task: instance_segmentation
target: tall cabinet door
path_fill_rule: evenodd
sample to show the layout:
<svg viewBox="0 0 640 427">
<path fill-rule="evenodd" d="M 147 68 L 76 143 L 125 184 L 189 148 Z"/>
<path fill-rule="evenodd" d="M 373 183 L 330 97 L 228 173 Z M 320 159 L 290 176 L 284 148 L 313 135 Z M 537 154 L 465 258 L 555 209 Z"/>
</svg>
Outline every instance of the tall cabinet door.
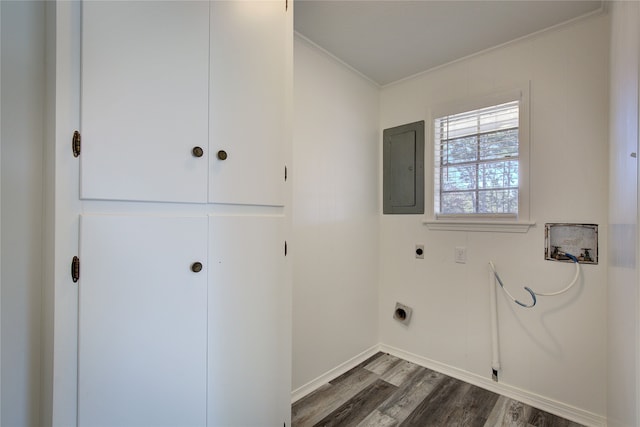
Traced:
<svg viewBox="0 0 640 427">
<path fill-rule="evenodd" d="M 207 217 L 168 217 L 97 215 L 82 215 L 81 220 L 80 254 L 78 364 L 78 425 L 83 427 L 202 426 L 206 424 L 207 330 Z M 192 266 L 201 262 L 202 270 Z"/>
<path fill-rule="evenodd" d="M 84 1 L 82 7 L 81 98 L 81 198 L 88 199 L 193 202 L 207 202 L 208 153 L 209 17 L 209 3 L 200 1 Z"/>
<path fill-rule="evenodd" d="M 287 287 L 284 276 L 284 262 L 283 216 L 211 216 L 210 221 L 210 263 L 211 279 L 209 297 L 209 398 L 209 426 L 241 427 L 256 426 L 281 426 L 290 416 L 290 331 Z"/>
<path fill-rule="evenodd" d="M 211 54 L 210 115 L 211 119 L 210 140 L 210 172 L 209 201 L 213 203 L 262 205 L 280 206 L 284 204 L 284 145 L 287 138 L 286 132 L 285 107 L 287 78 L 291 75 L 287 71 L 287 43 L 291 42 L 290 28 L 287 24 L 287 19 L 291 19 L 291 12 L 285 12 L 285 1 L 214 1 L 211 5 Z"/>
</svg>

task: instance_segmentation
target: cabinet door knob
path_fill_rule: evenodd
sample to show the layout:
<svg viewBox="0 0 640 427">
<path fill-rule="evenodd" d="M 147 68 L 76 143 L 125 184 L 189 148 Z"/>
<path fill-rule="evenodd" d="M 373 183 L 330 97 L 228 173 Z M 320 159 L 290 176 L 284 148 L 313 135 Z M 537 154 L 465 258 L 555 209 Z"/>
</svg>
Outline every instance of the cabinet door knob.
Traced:
<svg viewBox="0 0 640 427">
<path fill-rule="evenodd" d="M 228 156 L 226 151 L 222 150 L 219 150 L 217 153 L 217 155 L 218 159 L 222 160 L 226 160 Z"/>
<path fill-rule="evenodd" d="M 201 271 L 203 267 L 202 263 L 198 262 L 194 262 L 191 266 L 191 271 L 194 271 L 192 272 L 197 273 Z"/>
<path fill-rule="evenodd" d="M 202 148 L 198 146 L 197 146 L 193 148 L 192 151 L 193 156 L 198 158 L 202 157 L 204 152 Z"/>
</svg>

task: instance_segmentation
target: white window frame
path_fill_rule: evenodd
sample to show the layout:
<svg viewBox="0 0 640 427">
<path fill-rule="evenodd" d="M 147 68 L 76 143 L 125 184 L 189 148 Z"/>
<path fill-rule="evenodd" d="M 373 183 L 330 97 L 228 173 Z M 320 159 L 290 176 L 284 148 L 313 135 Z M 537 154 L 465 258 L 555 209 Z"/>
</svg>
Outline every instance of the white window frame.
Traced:
<svg viewBox="0 0 640 427">
<path fill-rule="evenodd" d="M 427 147 L 425 151 L 425 177 L 426 181 L 425 208 L 425 218 L 423 222 L 429 229 L 440 230 L 515 232 L 527 232 L 529 228 L 535 224 L 530 218 L 530 122 L 530 110 L 529 83 L 512 89 L 497 91 L 491 94 L 463 101 L 456 101 L 439 105 L 430 109 L 427 131 Z M 435 138 L 434 121 L 438 118 L 501 104 L 519 100 L 519 157 L 518 214 L 439 214 L 435 212 L 434 197 L 436 193 L 434 188 L 435 160 Z"/>
</svg>

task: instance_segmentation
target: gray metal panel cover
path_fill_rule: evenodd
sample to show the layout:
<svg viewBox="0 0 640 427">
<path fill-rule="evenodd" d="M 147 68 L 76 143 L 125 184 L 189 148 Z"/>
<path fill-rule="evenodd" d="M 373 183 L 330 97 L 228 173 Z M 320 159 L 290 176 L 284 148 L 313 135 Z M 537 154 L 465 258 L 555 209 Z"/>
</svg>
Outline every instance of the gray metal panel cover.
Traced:
<svg viewBox="0 0 640 427">
<path fill-rule="evenodd" d="M 424 214 L 424 145 L 425 127 L 424 120 L 383 130 L 383 214 Z"/>
</svg>

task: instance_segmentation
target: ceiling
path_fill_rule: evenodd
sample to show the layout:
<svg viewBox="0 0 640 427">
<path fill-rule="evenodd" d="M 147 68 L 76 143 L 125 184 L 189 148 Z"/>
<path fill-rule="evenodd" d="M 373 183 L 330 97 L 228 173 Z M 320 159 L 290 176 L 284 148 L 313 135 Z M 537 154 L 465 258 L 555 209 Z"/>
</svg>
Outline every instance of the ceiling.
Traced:
<svg viewBox="0 0 640 427">
<path fill-rule="evenodd" d="M 294 25 L 297 32 L 380 85 L 385 85 L 464 57 L 602 9 L 602 1 L 556 0 L 509 0 L 441 1 L 431 0 L 409 1 L 400 0 L 384 1 L 352 0 L 297 0 L 294 9 Z"/>
</svg>

